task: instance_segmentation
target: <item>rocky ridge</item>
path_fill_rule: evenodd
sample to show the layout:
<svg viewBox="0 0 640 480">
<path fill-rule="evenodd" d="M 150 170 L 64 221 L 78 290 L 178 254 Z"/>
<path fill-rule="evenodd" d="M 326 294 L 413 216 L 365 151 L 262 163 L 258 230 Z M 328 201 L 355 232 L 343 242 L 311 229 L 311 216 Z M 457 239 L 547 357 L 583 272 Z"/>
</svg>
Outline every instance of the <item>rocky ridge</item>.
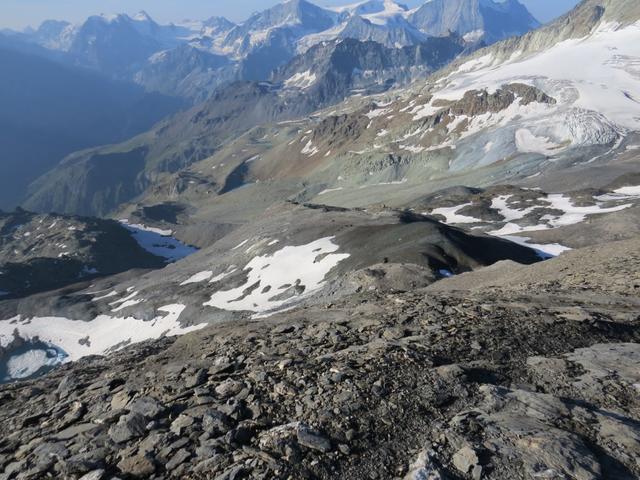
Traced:
<svg viewBox="0 0 640 480">
<path fill-rule="evenodd" d="M 129 231 L 118 222 L 84 217 L 70 217 L 52 214 L 36 214 L 17 209 L 14 213 L 0 213 L 0 289 L 5 299 L 24 296 L 103 276 L 111 275 L 133 269 L 146 269 L 159 268 L 165 265 L 164 259 L 148 252 L 139 245 Z"/>
</svg>

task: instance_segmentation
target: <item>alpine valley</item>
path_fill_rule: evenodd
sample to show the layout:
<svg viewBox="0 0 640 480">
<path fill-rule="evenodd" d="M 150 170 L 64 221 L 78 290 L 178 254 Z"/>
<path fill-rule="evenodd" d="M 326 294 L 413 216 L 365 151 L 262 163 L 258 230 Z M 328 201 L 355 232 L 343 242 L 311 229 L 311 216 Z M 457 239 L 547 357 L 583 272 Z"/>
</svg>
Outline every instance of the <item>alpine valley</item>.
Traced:
<svg viewBox="0 0 640 480">
<path fill-rule="evenodd" d="M 518 0 L 428 0 L 411 8 L 390 0 L 372 0 L 341 7 L 320 7 L 304 0 L 289 0 L 236 23 L 221 17 L 161 26 L 147 14 L 91 17 L 81 24 L 50 20 L 33 30 L 0 32 L 0 125 L 0 367 L 0 480 L 57 478 L 78 480 L 179 479 L 509 480 L 516 479 L 640 479 L 640 3 L 635 0 L 584 0 L 560 17 L 542 26 Z"/>
</svg>

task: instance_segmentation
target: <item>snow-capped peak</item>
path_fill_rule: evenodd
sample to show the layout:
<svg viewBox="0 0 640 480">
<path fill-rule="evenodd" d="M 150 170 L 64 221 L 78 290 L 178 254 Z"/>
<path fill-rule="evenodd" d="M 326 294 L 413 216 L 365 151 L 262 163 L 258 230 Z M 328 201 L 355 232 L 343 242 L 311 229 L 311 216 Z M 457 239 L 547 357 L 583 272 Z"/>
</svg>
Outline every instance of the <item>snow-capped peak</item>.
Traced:
<svg viewBox="0 0 640 480">
<path fill-rule="evenodd" d="M 133 18 L 134 20 L 139 21 L 150 22 L 154 22 L 153 20 L 146 11 L 142 10 L 136 14 Z"/>
<path fill-rule="evenodd" d="M 408 9 L 406 6 L 399 4 L 392 0 L 373 0 L 361 6 L 366 8 L 370 4 L 373 8 L 378 7 L 377 10 L 367 14 L 359 13 L 362 17 L 368 20 L 372 23 L 380 25 L 386 25 L 391 21 L 399 17 L 403 19 L 407 16 Z"/>
<path fill-rule="evenodd" d="M 101 13 L 101 14 L 92 18 L 97 18 L 105 22 L 106 23 L 111 23 L 119 19 L 124 15 L 120 14 L 106 13 Z"/>
<path fill-rule="evenodd" d="M 365 1 L 349 5 L 331 8 L 331 10 L 341 13 L 348 13 L 352 15 L 368 16 L 369 15 L 387 15 L 404 14 L 409 10 L 406 6 L 398 3 L 393 0 L 367 0 Z"/>
</svg>

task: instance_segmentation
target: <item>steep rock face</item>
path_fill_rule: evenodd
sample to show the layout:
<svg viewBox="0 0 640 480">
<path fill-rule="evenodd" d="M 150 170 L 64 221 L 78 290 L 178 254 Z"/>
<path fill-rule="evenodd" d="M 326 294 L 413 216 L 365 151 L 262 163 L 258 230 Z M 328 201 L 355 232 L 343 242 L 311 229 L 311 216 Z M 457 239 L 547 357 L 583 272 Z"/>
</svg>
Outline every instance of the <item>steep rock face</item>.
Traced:
<svg viewBox="0 0 640 480">
<path fill-rule="evenodd" d="M 360 16 L 353 16 L 346 24 L 340 33 L 338 38 L 351 38 L 363 41 L 374 41 L 388 47 L 400 47 L 410 45 L 414 45 L 425 40 L 429 37 L 419 30 L 402 17 L 392 23 L 378 24 Z"/>
<path fill-rule="evenodd" d="M 573 9 L 549 24 L 538 29 L 524 34 L 519 38 L 512 38 L 489 47 L 497 62 L 506 62 L 516 51 L 521 58 L 549 49 L 564 41 L 590 36 L 599 25 L 615 22 L 619 30 L 631 25 L 640 19 L 640 8 L 635 2 L 622 2 L 615 0 L 583 0 Z M 457 61 L 450 66 L 451 71 L 457 67 Z M 476 58 L 482 55 L 477 54 Z"/>
<path fill-rule="evenodd" d="M 241 25 L 235 27 L 226 34 L 221 46 L 236 56 L 243 56 L 255 49 L 271 43 L 278 36 L 284 35 L 294 40 L 306 35 L 323 31 L 329 29 L 334 26 L 338 18 L 338 14 L 318 7 L 304 0 L 290 0 L 262 12 L 256 13 Z M 289 44 L 289 48 L 292 53 L 295 45 Z"/>
<path fill-rule="evenodd" d="M 210 18 L 203 22 L 203 28 L 202 32 L 204 36 L 208 36 L 213 37 L 227 33 L 237 26 L 236 24 L 223 17 L 214 17 L 216 16 Z"/>
<path fill-rule="evenodd" d="M 295 55 L 298 43 L 303 37 L 316 34 L 332 29 L 341 17 L 338 13 L 321 8 L 305 0 L 290 0 L 253 15 L 244 23 L 233 28 L 212 42 L 213 49 L 231 56 L 240 63 L 241 78 L 247 80 L 266 80 L 274 69 L 285 64 Z"/>
<path fill-rule="evenodd" d="M 521 35 L 538 27 L 539 23 L 518 0 L 509 0 L 502 3 L 491 0 L 433 0 L 424 4 L 411 15 L 410 21 L 422 31 L 430 35 L 445 35 L 452 31 L 462 35 L 468 35 L 469 40 L 477 41 L 481 39 L 488 43 L 493 43 L 508 37 Z"/>
<path fill-rule="evenodd" d="M 26 207 L 37 211 L 52 210 L 68 213 L 91 214 L 105 214 L 161 182 L 166 174 L 171 174 L 211 155 L 231 139 L 260 124 L 292 119 L 340 101 L 357 91 L 379 92 L 423 76 L 450 61 L 462 52 L 465 47 L 460 37 L 432 38 L 417 46 L 400 49 L 388 49 L 374 42 L 340 41 L 314 47 L 308 54 L 299 56 L 274 74 L 277 85 L 264 82 L 242 82 L 220 87 L 206 102 L 157 126 L 154 130 L 121 145 L 94 149 L 72 155 L 48 175 L 34 183 Z M 214 75 L 225 73 L 233 76 L 235 67 L 218 57 L 187 47 L 181 47 L 185 54 L 177 57 L 172 50 L 159 55 L 145 80 L 160 90 L 169 78 L 173 78 L 177 87 L 193 88 L 193 75 L 188 83 L 180 85 L 180 71 L 175 77 L 171 77 L 191 54 L 206 86 L 211 77 L 205 65 L 221 65 Z"/>
<path fill-rule="evenodd" d="M 106 214 L 116 205 L 133 198 L 149 184 L 149 180 L 144 177 L 145 165 L 145 157 L 148 151 L 145 147 L 135 147 L 125 151 L 114 153 L 91 150 L 69 156 L 58 166 L 34 182 L 30 187 L 30 196 L 24 203 L 27 208 L 39 211 L 52 211 L 84 215 Z"/>
<path fill-rule="evenodd" d="M 237 67 L 227 57 L 213 54 L 189 45 L 183 45 L 174 49 L 161 51 L 153 55 L 149 60 L 133 77 L 134 81 L 148 90 L 191 99 L 195 104 L 208 99 L 212 93 L 219 86 L 230 83 L 238 78 Z"/>
<path fill-rule="evenodd" d="M 188 35 L 188 29 L 184 27 L 159 25 L 143 11 L 133 17 L 123 14 L 112 16 L 91 16 L 85 22 L 75 25 L 64 22 L 45 22 L 28 39 L 50 49 L 65 52 L 70 60 L 85 67 L 89 67 L 120 78 L 126 78 L 141 65 L 145 63 L 148 57 L 163 49 L 175 47 L 180 41 L 180 37 Z"/>
<path fill-rule="evenodd" d="M 204 63 L 221 64 L 222 58 L 214 59 L 206 51 L 202 51 L 197 62 L 194 58 L 196 54 L 185 49 L 190 39 L 197 34 L 220 35 L 234 26 L 231 22 L 214 18 L 197 25 L 191 24 L 184 26 L 160 25 L 143 11 L 133 17 L 123 14 L 110 16 L 104 15 L 89 17 L 86 21 L 76 24 L 54 21 L 45 21 L 35 32 L 18 35 L 23 43 L 44 47 L 40 55 L 63 63 L 97 71 L 108 77 L 122 81 L 135 81 L 152 91 L 157 91 L 190 99 L 199 99 L 197 88 L 203 89 L 202 68 Z M 159 71 L 166 62 L 171 62 L 171 72 L 167 67 L 164 72 L 169 78 L 163 83 Z M 217 83 L 230 81 L 225 75 L 220 75 Z M 208 84 L 217 79 L 210 71 Z M 209 65 L 213 69 L 219 66 Z"/>
<path fill-rule="evenodd" d="M 441 36 L 453 33 L 460 35 L 470 44 L 488 44 L 511 36 L 520 35 L 538 27 L 538 23 L 523 5 L 516 0 L 505 2 L 495 2 L 491 0 L 441 0 L 426 2 L 418 8 L 410 10 L 405 6 L 390 0 L 375 0 L 350 6 L 335 8 L 342 16 L 338 25 L 332 29 L 307 36 L 300 39 L 298 49 L 302 52 L 314 44 L 339 38 L 354 38 L 362 41 L 374 40 L 388 47 L 395 47 L 417 44 L 432 36 Z"/>
<path fill-rule="evenodd" d="M 374 0 L 348 7 L 322 8 L 304 0 L 286 1 L 252 16 L 245 22 L 237 25 L 222 17 L 213 17 L 203 22 L 188 22 L 182 25 L 160 25 L 143 12 L 136 15 L 93 16 L 78 25 L 54 21 L 44 22 L 36 31 L 11 34 L 22 42 L 47 48 L 45 56 L 96 70 L 121 80 L 136 79 L 142 85 L 197 101 L 203 99 L 205 88 L 229 83 L 233 79 L 258 81 L 267 79 L 273 70 L 285 64 L 297 53 L 304 53 L 313 45 L 339 39 L 356 39 L 362 41 L 375 41 L 389 48 L 418 45 L 431 37 L 459 33 L 469 45 L 480 45 L 508 35 L 525 31 L 525 25 L 534 26 L 527 11 L 514 0 L 504 5 L 485 0 L 479 5 L 463 6 L 464 14 L 478 17 L 477 21 L 460 20 L 453 29 L 449 23 L 455 23 L 446 12 L 426 12 L 422 16 L 391 0 Z M 236 68 L 202 73 L 200 62 L 193 63 L 193 53 L 186 55 L 185 45 L 216 55 L 226 57 Z M 161 76 L 152 74 L 159 68 L 157 59 L 170 57 L 173 70 L 166 83 L 162 84 Z M 479 26 L 486 24 L 495 33 L 484 35 Z M 467 12 L 471 7 L 477 11 L 474 15 Z"/>
<path fill-rule="evenodd" d="M 446 64 L 466 50 L 464 43 L 457 35 L 448 37 L 431 38 L 415 46 L 399 48 L 386 48 L 382 44 L 372 41 L 362 42 L 354 39 L 338 40 L 316 45 L 303 54 L 296 57 L 285 66 L 275 71 L 271 77 L 274 81 L 283 83 L 285 87 L 300 88 L 308 96 L 317 97 L 316 103 L 318 107 L 341 101 L 352 93 L 374 93 L 401 86 L 428 74 Z"/>
<path fill-rule="evenodd" d="M 229 40 L 254 32 L 281 26 L 298 26 L 304 30 L 317 31 L 321 31 L 329 28 L 334 25 L 338 15 L 332 12 L 319 7 L 305 0 L 290 0 L 279 4 L 267 10 L 255 14 L 246 22 L 241 27 L 238 31 L 231 36 Z"/>
<path fill-rule="evenodd" d="M 285 64 L 292 58 L 295 53 L 293 46 L 298 35 L 295 31 L 286 27 L 284 28 L 279 28 L 269 31 L 266 39 L 251 46 L 250 50 L 243 54 L 240 63 L 241 78 L 248 80 L 259 81 L 267 79 L 274 69 Z"/>
<path fill-rule="evenodd" d="M 483 30 L 483 20 L 479 6 L 479 0 L 461 0 L 447 1 L 438 0 L 424 3 L 412 16 L 412 20 L 414 24 L 418 25 L 420 29 L 433 35 L 445 34 L 450 31 L 466 33 Z"/>
<path fill-rule="evenodd" d="M 50 20 L 43 22 L 33 34 L 34 38 L 38 44 L 46 48 L 55 49 L 65 49 L 69 48 L 71 25 L 70 22 L 53 20 Z"/>
<path fill-rule="evenodd" d="M 471 90 L 455 101 L 437 101 L 427 96 L 424 101 L 430 106 L 419 105 L 413 100 L 407 103 L 371 104 L 358 111 L 327 118 L 319 122 L 308 132 L 301 134 L 305 138 L 309 138 L 313 145 L 317 146 L 317 150 L 312 157 L 325 155 L 329 151 L 336 156 L 360 149 L 373 153 L 377 151 L 382 155 L 391 153 L 401 155 L 405 152 L 418 154 L 440 150 L 450 150 L 455 154 L 457 141 L 466 137 L 465 131 L 475 129 L 474 120 L 503 116 L 516 106 L 536 108 L 545 108 L 556 104 L 556 100 L 534 87 L 522 84 L 506 84 L 491 93 L 485 90 Z"/>
<path fill-rule="evenodd" d="M 97 69 L 109 72 L 121 72 L 142 63 L 150 56 L 162 48 L 160 41 L 154 37 L 144 35 L 138 30 L 129 17 L 119 16 L 113 19 L 106 19 L 102 17 L 90 17 L 75 33 L 68 49 L 69 53 L 83 62 Z M 156 28 L 158 24 L 149 24 L 150 29 Z"/>
</svg>

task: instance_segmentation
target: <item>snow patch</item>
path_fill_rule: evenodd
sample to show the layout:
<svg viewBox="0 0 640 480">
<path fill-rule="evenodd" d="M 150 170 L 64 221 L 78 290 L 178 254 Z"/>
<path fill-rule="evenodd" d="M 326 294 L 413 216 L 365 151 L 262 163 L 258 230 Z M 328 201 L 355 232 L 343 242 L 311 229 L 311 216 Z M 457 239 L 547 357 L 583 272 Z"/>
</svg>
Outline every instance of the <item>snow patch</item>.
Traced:
<svg viewBox="0 0 640 480">
<path fill-rule="evenodd" d="M 189 246 L 170 236 L 173 232 L 170 230 L 164 230 L 137 224 L 129 224 L 125 219 L 120 222 L 131 234 L 138 244 L 145 250 L 154 255 L 165 259 L 167 263 L 172 263 L 188 256 L 196 252 L 197 248 Z"/>
<path fill-rule="evenodd" d="M 350 255 L 334 253 L 341 247 L 333 242 L 333 237 L 326 237 L 305 245 L 297 246 L 287 246 L 271 254 L 255 257 L 242 269 L 247 275 L 247 281 L 239 287 L 214 293 L 204 305 L 231 311 L 249 311 L 257 313 L 263 313 L 300 300 L 323 287 L 325 276 L 339 263 Z"/>
<path fill-rule="evenodd" d="M 112 291 L 102 296 L 97 296 L 93 297 L 92 301 L 98 301 L 115 296 L 119 293 L 115 290 Z"/>
<path fill-rule="evenodd" d="M 312 156 L 318 153 L 319 149 L 315 146 L 313 145 L 312 140 L 309 140 L 307 144 L 305 146 L 301 151 L 301 153 L 310 156 Z"/>
<path fill-rule="evenodd" d="M 60 317 L 45 317 L 21 318 L 20 316 L 0 322 L 0 346 L 5 347 L 13 342 L 14 334 L 25 340 L 39 340 L 62 350 L 68 355 L 65 361 L 74 361 L 89 355 L 104 355 L 121 349 L 128 345 L 166 336 L 181 335 L 204 328 L 206 324 L 184 327 L 177 321 L 186 307 L 179 304 L 171 304 L 156 309 L 160 314 L 151 320 L 147 321 L 132 317 L 122 318 L 101 315 L 90 321 L 73 320 Z"/>
<path fill-rule="evenodd" d="M 478 223 L 482 221 L 482 220 L 472 217 L 458 214 L 457 212 L 465 208 L 473 205 L 473 203 L 468 203 L 452 207 L 444 207 L 435 209 L 431 211 L 431 215 L 439 215 L 445 217 L 445 222 L 453 224 Z"/>
<path fill-rule="evenodd" d="M 485 30 L 479 29 L 467 33 L 463 36 L 463 40 L 468 43 L 475 43 L 482 39 L 482 38 L 485 34 Z"/>
<path fill-rule="evenodd" d="M 614 193 L 631 197 L 640 196 L 640 186 L 627 186 L 614 190 Z"/>
<path fill-rule="evenodd" d="M 507 222 L 524 218 L 528 214 L 541 207 L 537 205 L 523 209 L 516 209 L 509 206 L 508 201 L 513 195 L 505 195 L 493 198 L 491 208 L 498 211 L 498 212 L 503 218 Z"/>
<path fill-rule="evenodd" d="M 563 253 L 572 249 L 557 243 L 549 244 L 540 244 L 530 243 L 531 239 L 527 237 L 503 235 L 500 237 L 515 243 L 536 250 L 538 256 L 543 259 L 547 259 L 555 257 Z"/>
<path fill-rule="evenodd" d="M 236 250 L 242 247 L 248 243 L 249 239 L 246 239 L 236 246 L 232 248 L 232 250 Z"/>
<path fill-rule="evenodd" d="M 208 280 L 213 276 L 213 272 L 211 271 L 202 271 L 204 272 L 200 272 L 193 275 L 188 279 L 181 283 L 180 285 L 183 286 L 195 283 L 200 283 Z"/>
<path fill-rule="evenodd" d="M 16 353 L 10 356 L 6 361 L 4 366 L 5 374 L 1 381 L 6 382 L 28 378 L 47 368 L 52 368 L 63 363 L 67 354 L 52 347 L 48 347 L 40 342 L 37 344 L 31 345 L 27 344 Z"/>
<path fill-rule="evenodd" d="M 550 156 L 555 152 L 557 152 L 558 146 L 550 139 L 546 137 L 537 137 L 529 129 L 518 129 L 515 134 L 516 148 L 523 153 L 538 153 L 543 155 Z"/>
<path fill-rule="evenodd" d="M 427 103 L 429 104 L 422 105 L 415 107 L 410 111 L 413 115 L 412 121 L 418 121 L 431 116 L 435 114 L 442 109 L 439 107 L 433 107 L 431 102 Z"/>
<path fill-rule="evenodd" d="M 377 108 L 373 110 L 372 110 L 365 114 L 369 119 L 372 119 L 380 117 L 392 112 L 392 109 L 388 108 Z"/>
<path fill-rule="evenodd" d="M 315 82 L 317 78 L 315 73 L 308 70 L 304 72 L 300 72 L 295 74 L 284 82 L 285 86 L 289 88 L 296 87 L 294 88 L 306 89 L 312 86 Z"/>
<path fill-rule="evenodd" d="M 333 192 L 340 191 L 344 189 L 344 187 L 336 187 L 338 188 L 334 188 L 326 189 L 318 193 L 318 196 L 324 195 Z"/>
<path fill-rule="evenodd" d="M 541 219 L 546 220 L 553 227 L 558 227 L 577 224 L 583 222 L 587 216 L 595 214 L 600 214 L 617 212 L 634 206 L 632 204 L 628 204 L 607 208 L 602 207 L 599 203 L 593 206 L 580 207 L 576 206 L 572 203 L 571 199 L 561 194 L 553 194 L 548 196 L 546 200 L 551 204 L 551 208 L 563 211 L 560 216 L 546 215 Z"/>
</svg>

